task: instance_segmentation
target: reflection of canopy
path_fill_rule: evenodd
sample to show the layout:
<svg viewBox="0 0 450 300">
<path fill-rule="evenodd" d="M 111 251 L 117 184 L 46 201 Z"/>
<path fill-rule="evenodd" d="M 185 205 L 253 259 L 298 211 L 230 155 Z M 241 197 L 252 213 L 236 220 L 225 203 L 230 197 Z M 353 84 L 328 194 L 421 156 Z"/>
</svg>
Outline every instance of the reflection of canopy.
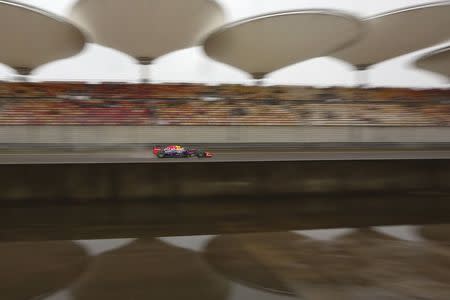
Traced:
<svg viewBox="0 0 450 300">
<path fill-rule="evenodd" d="M 417 50 L 431 46 L 450 38 L 450 1 L 443 1 L 443 2 L 407 8 L 371 17 L 364 20 L 367 31 L 360 41 L 348 47 L 334 53 L 332 56 L 346 61 L 357 67 L 362 68 Z"/>
<path fill-rule="evenodd" d="M 21 242 L 19 243 L 0 243 L 0 291 L 1 299 L 6 299 L 11 300 L 34 299 L 39 296 L 65 287 L 74 281 L 88 265 L 88 258 L 83 249 L 71 242 Z"/>
<path fill-rule="evenodd" d="M 114 48 L 140 60 L 141 63 L 148 64 L 153 59 L 165 54 L 176 50 L 193 46 L 212 30 L 224 23 L 224 17 L 222 9 L 216 2 L 208 0 L 126 0 L 79 0 L 72 9 L 71 18 L 90 35 L 93 42 L 109 47 Z"/>
<path fill-rule="evenodd" d="M 84 36 L 76 27 L 59 17 L 38 9 L 13 2 L 0 0 L 0 62 L 10 66 L 22 74 L 27 74 L 35 68 L 41 65 L 60 59 L 69 57 L 78 53 L 83 49 L 85 42 Z"/>
<path fill-rule="evenodd" d="M 450 243 L 450 224 L 442 224 L 438 225 L 429 225 L 423 226 L 420 230 L 420 234 L 425 238 L 429 240 L 446 243 Z"/>
<path fill-rule="evenodd" d="M 375 230 L 368 228 L 363 228 L 361 229 L 355 230 L 342 236 L 338 239 L 340 243 L 348 242 L 349 243 L 357 243 L 360 245 L 366 246 L 376 244 L 383 243 L 383 241 L 398 241 L 398 239 Z"/>
<path fill-rule="evenodd" d="M 433 72 L 445 75 L 448 78 L 450 78 L 450 46 L 445 48 L 441 49 L 428 54 L 416 61 L 416 65 L 420 68 Z"/>
<path fill-rule="evenodd" d="M 293 233 L 268 233 L 266 234 L 248 234 L 224 235 L 213 238 L 208 244 L 205 254 L 208 262 L 217 270 L 228 277 L 251 285 L 260 287 L 264 289 L 290 294 L 295 294 L 276 274 L 273 270 L 265 266 L 264 262 L 260 261 L 255 254 L 256 248 L 272 246 L 280 247 L 280 244 L 285 245 L 303 238 Z"/>
<path fill-rule="evenodd" d="M 226 281 L 212 271 L 199 255 L 192 251 L 172 246 L 157 239 L 153 240 L 138 240 L 122 248 L 105 253 L 95 258 L 89 269 L 75 286 L 73 293 L 76 299 L 88 300 L 108 299 L 112 300 L 135 299 L 153 299 L 164 300 L 195 299 L 214 300 L 227 299 L 228 286 Z"/>
<path fill-rule="evenodd" d="M 256 286 L 266 290 L 298 295 L 309 296 L 305 299 L 310 299 L 319 292 L 322 296 L 318 299 L 336 299 L 337 294 L 333 286 L 351 284 L 358 281 L 357 270 L 365 264 L 363 260 L 332 248 L 325 247 L 326 244 L 295 234 L 286 232 L 285 233 L 244 234 L 219 236 L 210 241 L 206 250 L 206 259 L 218 270 L 223 274 L 235 280 L 247 283 L 252 286 Z"/>
<path fill-rule="evenodd" d="M 340 248 L 349 250 L 355 256 L 365 258 L 368 262 L 367 266 L 361 266 L 359 273 L 364 282 L 369 282 L 374 285 L 386 290 L 409 297 L 414 297 L 426 299 L 450 299 L 450 283 L 448 279 L 450 275 L 450 255 L 439 250 L 428 244 L 398 240 L 390 236 L 375 231 L 370 229 L 362 229 L 343 236 L 336 241 L 336 245 Z"/>
<path fill-rule="evenodd" d="M 271 14 L 247 19 L 229 24 L 210 35 L 204 43 L 204 49 L 207 55 L 216 60 L 234 66 L 251 74 L 256 78 L 260 78 L 269 73 L 292 64 L 315 57 L 322 56 L 343 46 L 356 38 L 360 32 L 360 23 L 357 19 L 339 12 L 323 10 L 318 11 L 313 10 L 309 11 L 294 11 Z"/>
<path fill-rule="evenodd" d="M 287 233 L 251 234 L 220 236 L 211 240 L 206 249 L 205 256 L 208 262 L 224 275 L 233 279 L 271 290 L 303 295 L 308 299 L 353 299 L 354 292 L 363 295 L 373 295 L 398 297 L 403 298 L 415 293 L 417 295 L 432 295 L 434 299 L 449 299 L 450 288 L 447 279 L 450 274 L 449 255 L 441 252 L 429 245 L 424 245 L 406 241 L 402 241 L 370 229 L 355 230 L 330 242 L 320 242 Z"/>
</svg>

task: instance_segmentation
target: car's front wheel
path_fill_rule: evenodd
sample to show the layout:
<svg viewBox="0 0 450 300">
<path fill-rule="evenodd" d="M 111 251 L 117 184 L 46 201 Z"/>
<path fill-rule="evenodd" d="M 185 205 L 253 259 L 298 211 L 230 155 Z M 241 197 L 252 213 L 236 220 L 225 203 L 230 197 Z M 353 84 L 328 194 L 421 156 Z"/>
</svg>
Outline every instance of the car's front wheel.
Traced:
<svg viewBox="0 0 450 300">
<path fill-rule="evenodd" d="M 158 158 L 165 158 L 165 153 L 163 152 L 159 152 L 157 155 Z"/>
<path fill-rule="evenodd" d="M 198 159 L 199 158 L 203 158 L 207 156 L 206 155 L 203 151 L 199 151 L 197 154 Z"/>
</svg>

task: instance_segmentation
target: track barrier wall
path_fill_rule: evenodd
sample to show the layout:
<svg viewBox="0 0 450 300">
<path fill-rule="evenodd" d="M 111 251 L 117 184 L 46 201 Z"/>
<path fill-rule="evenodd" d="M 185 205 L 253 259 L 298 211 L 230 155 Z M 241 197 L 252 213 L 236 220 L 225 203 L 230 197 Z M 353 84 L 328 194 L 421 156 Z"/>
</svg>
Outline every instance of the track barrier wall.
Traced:
<svg viewBox="0 0 450 300">
<path fill-rule="evenodd" d="M 33 240 L 111 238 L 151 236 L 186 235 L 243 232 L 407 224 L 443 223 L 450 222 L 450 160 L 394 160 L 374 161 L 302 161 L 280 162 L 223 162 L 110 164 L 0 165 L 0 240 Z"/>
<path fill-rule="evenodd" d="M 375 127 L 363 126 L 359 127 L 353 126 L 306 126 L 0 126 L 0 144 L 52 144 L 59 145 L 96 144 L 104 145 L 109 144 L 138 144 L 161 143 L 180 143 L 184 144 L 207 143 L 301 143 L 307 144 L 318 143 L 450 143 L 450 127 Z"/>
<path fill-rule="evenodd" d="M 326 195 L 352 193 L 402 193 L 450 191 L 450 160 L 350 160 L 346 161 L 302 161 L 268 162 L 189 162 L 119 164 L 46 164 L 24 165 L 0 165 L 0 200 L 25 200 L 29 199 L 62 201 L 71 199 L 83 201 L 96 200 L 115 200 L 124 201 L 138 199 L 149 200 L 158 199 L 233 197 L 264 197 L 312 194 Z"/>
</svg>

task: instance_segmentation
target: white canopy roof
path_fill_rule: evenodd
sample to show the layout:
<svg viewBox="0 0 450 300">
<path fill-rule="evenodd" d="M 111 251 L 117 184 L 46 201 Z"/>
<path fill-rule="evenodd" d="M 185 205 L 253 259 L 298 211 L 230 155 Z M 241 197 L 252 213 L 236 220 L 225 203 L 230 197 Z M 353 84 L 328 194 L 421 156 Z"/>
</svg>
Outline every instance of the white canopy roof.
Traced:
<svg viewBox="0 0 450 300">
<path fill-rule="evenodd" d="M 247 19 L 226 25 L 209 36 L 204 43 L 204 50 L 208 56 L 216 60 L 230 65 L 250 73 L 256 78 L 260 78 L 267 74 L 279 69 L 304 60 L 325 55 L 347 44 L 359 36 L 361 29 L 361 24 L 356 18 L 339 12 L 327 10 L 303 10 L 276 13 Z"/>
<path fill-rule="evenodd" d="M 433 72 L 437 73 L 442 74 L 450 78 L 450 46 L 444 48 L 430 53 L 424 56 L 416 61 L 416 65 L 420 68 Z"/>
<path fill-rule="evenodd" d="M 27 6 L 13 2 L 0 0 L 0 62 L 9 66 L 15 69 L 22 74 L 27 74 L 37 67 L 52 61 L 72 56 L 80 52 L 83 48 L 85 44 L 85 40 L 84 36 L 80 30 L 65 19 L 33 7 Z"/>
<path fill-rule="evenodd" d="M 224 14 L 222 8 L 215 2 L 211 0 L 126 0 L 79 0 L 73 8 L 70 15 L 72 20 L 80 26 L 89 36 L 91 41 L 123 52 L 137 59 L 142 63 L 149 63 L 153 59 L 173 51 L 194 46 L 208 34 L 224 23 Z"/>
<path fill-rule="evenodd" d="M 348 62 L 359 68 L 364 68 L 392 58 L 436 44 L 445 41 L 450 38 L 450 0 L 426 5 L 411 7 L 374 16 L 364 20 L 367 32 L 361 40 L 349 47 L 336 52 L 333 56 Z"/>
</svg>

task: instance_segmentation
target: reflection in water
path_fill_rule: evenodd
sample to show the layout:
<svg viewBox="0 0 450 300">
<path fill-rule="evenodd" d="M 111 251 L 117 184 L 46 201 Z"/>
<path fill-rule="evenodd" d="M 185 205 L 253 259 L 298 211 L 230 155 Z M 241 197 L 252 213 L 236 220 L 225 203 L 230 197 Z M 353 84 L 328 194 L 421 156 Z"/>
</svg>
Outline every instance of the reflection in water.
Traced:
<svg viewBox="0 0 450 300">
<path fill-rule="evenodd" d="M 249 234 L 219 236 L 210 241 L 205 252 L 206 259 L 221 273 L 233 280 L 247 283 L 252 286 L 274 291 L 293 294 L 309 299 L 450 299 L 450 260 L 449 253 L 428 243 L 419 243 L 400 240 L 369 229 L 355 231 L 329 242 L 321 242 L 304 237 L 296 237 L 289 233 Z"/>
<path fill-rule="evenodd" d="M 212 271 L 200 255 L 192 251 L 172 246 L 156 239 L 141 239 L 119 249 L 104 253 L 95 258 L 88 270 L 75 285 L 73 292 L 74 298 L 78 300 L 118 299 L 171 299 L 193 299 L 216 300 L 227 299 L 228 289 L 227 281 Z"/>
<path fill-rule="evenodd" d="M 325 243 L 291 233 L 272 233 L 268 234 L 250 234 L 221 236 L 214 239 L 208 245 L 205 253 L 206 259 L 222 273 L 232 279 L 272 291 L 280 292 L 302 296 L 306 299 L 316 299 L 320 295 L 319 299 L 330 296 L 329 300 L 335 298 L 339 292 L 334 287 L 343 287 L 356 282 L 359 278 L 354 274 L 365 260 L 358 257 L 354 257 L 344 249 L 338 249 L 331 247 L 325 247 Z"/>
<path fill-rule="evenodd" d="M 0 299 L 25 300 L 44 299 L 48 300 L 165 299 L 247 300 L 340 299 L 439 300 L 450 300 L 450 251 L 448 247 L 449 225 L 422 227 L 417 232 L 425 239 L 412 241 L 395 238 L 393 233 L 385 230 L 388 234 L 372 229 L 345 230 L 331 238 L 327 232 L 313 233 L 296 232 L 239 234 L 216 236 L 176 237 L 156 239 L 85 241 L 79 244 L 90 251 L 91 259 L 82 248 L 71 242 L 19 243 L 0 243 Z M 62 291 L 48 298 L 41 298 L 56 290 Z"/>
<path fill-rule="evenodd" d="M 419 299 L 450 299 L 450 258 L 449 253 L 438 248 L 429 243 L 416 243 L 408 241 L 397 240 L 371 230 L 358 230 L 339 239 L 336 244 L 341 248 L 351 249 L 352 256 L 361 257 L 368 261 L 368 264 L 360 269 L 358 275 L 374 286 L 410 297 L 415 297 Z"/>
<path fill-rule="evenodd" d="M 88 257 L 83 249 L 72 242 L 19 242 L 15 243 L 0 243 L 0 299 L 21 300 L 34 299 L 38 297 L 69 285 L 81 274 L 88 264 Z"/>
<path fill-rule="evenodd" d="M 272 259 L 278 259 L 274 254 L 280 251 L 281 247 L 286 254 L 293 246 L 305 239 L 293 233 L 285 232 L 283 233 L 250 234 L 228 235 L 219 236 L 211 240 L 207 246 L 205 254 L 206 260 L 221 273 L 232 279 L 271 291 L 287 294 L 294 294 L 294 291 L 276 275 L 276 269 L 271 267 L 270 263 Z M 268 260 L 263 257 L 267 253 L 273 255 Z"/>
<path fill-rule="evenodd" d="M 446 246 L 450 246 L 450 224 L 442 224 L 440 225 L 430 225 L 424 226 L 419 230 L 421 235 L 426 239 L 429 240 L 434 241 Z"/>
</svg>

